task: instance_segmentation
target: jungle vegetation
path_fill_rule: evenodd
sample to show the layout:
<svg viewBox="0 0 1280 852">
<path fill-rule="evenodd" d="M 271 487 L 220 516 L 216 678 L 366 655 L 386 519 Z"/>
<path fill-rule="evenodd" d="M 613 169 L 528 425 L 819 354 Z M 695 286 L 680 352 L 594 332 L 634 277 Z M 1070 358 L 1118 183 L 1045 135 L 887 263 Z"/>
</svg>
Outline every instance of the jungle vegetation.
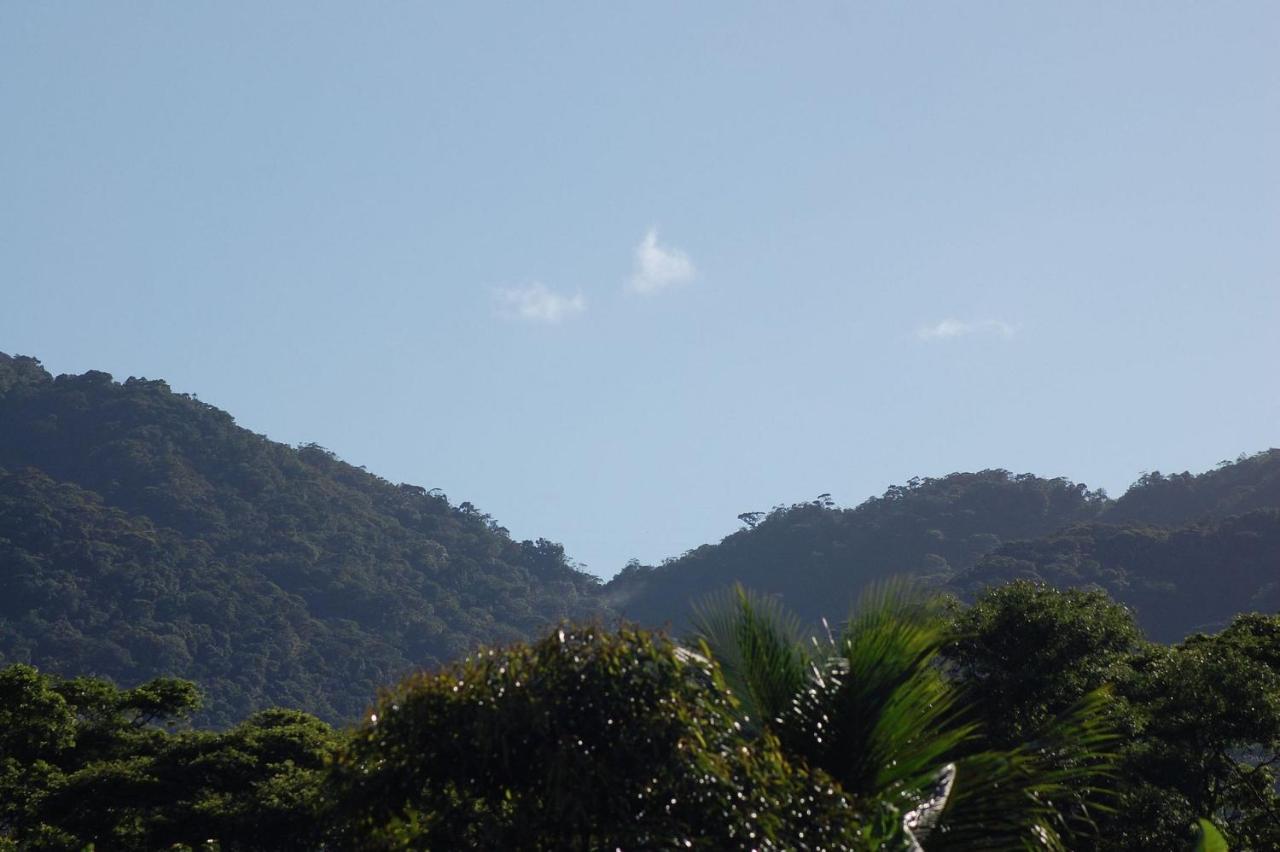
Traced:
<svg viewBox="0 0 1280 852">
<path fill-rule="evenodd" d="M 583 619 L 602 614 L 597 580 L 570 563 L 560 545 L 547 541 L 515 541 L 494 520 L 467 502 L 454 505 L 440 492 L 387 482 L 313 445 L 293 449 L 243 429 L 225 412 L 168 388 L 164 382 L 132 378 L 120 384 L 101 372 L 51 377 L 35 359 L 0 355 L 0 663 L 26 662 L 63 675 L 98 675 L 126 685 L 172 674 L 200 682 L 207 697 L 198 721 L 225 726 L 267 706 L 298 706 L 332 722 L 358 715 L 378 687 L 418 667 L 439 665 L 483 644 L 500 644 L 535 635 L 565 618 Z"/>
<path fill-rule="evenodd" d="M 478 650 L 461 661 L 411 676 L 386 690 L 361 719 L 339 729 L 298 710 L 263 710 L 218 733 L 189 727 L 201 695 L 191 682 L 162 678 L 125 690 L 99 678 L 60 678 L 19 663 L 0 670 L 0 849 L 425 849 L 1013 849 L 1180 850 L 1218 833 L 1235 849 L 1274 849 L 1280 842 L 1276 774 L 1280 756 L 1280 617 L 1240 615 L 1223 631 L 1166 647 L 1145 641 L 1127 609 L 1104 595 L 1019 582 L 986 592 L 971 606 L 904 588 L 882 587 L 866 596 L 846 621 L 815 637 L 774 599 L 738 589 L 702 602 L 695 631 L 679 641 L 635 628 L 561 624 L 533 643 Z"/>
<path fill-rule="evenodd" d="M 656 566 L 630 565 L 606 586 L 584 572 L 553 541 L 517 541 L 480 509 L 417 486 L 391 484 L 314 445 L 287 447 L 237 426 L 230 415 L 156 381 L 96 373 L 53 377 L 33 358 L 0 355 L 0 849 L 190 849 L 605 848 L 917 849 L 988 848 L 1179 849 L 1221 833 L 1234 849 L 1280 849 L 1280 615 L 1280 450 L 1239 457 L 1203 474 L 1146 474 L 1118 500 L 1071 481 L 993 470 L 912 481 L 848 509 L 828 497 L 741 515 L 741 531 Z"/>
<path fill-rule="evenodd" d="M 1150 637 L 1171 643 L 1197 631 L 1222 629 L 1237 612 L 1280 610 L 1280 449 L 1228 460 L 1202 475 L 1146 473 L 1118 500 L 1069 480 L 990 470 L 913 480 L 849 509 L 836 506 L 826 494 L 812 501 L 739 515 L 744 527 L 716 544 L 707 544 L 652 567 L 633 562 L 605 587 L 610 604 L 627 617 L 649 624 L 687 628 L 689 608 L 695 600 L 738 583 L 779 598 L 807 624 L 840 616 L 867 585 L 893 576 L 911 576 L 930 586 L 970 600 L 988 586 L 1023 578 L 1066 588 L 1100 588 L 1134 609 L 1140 624 Z"/>
</svg>

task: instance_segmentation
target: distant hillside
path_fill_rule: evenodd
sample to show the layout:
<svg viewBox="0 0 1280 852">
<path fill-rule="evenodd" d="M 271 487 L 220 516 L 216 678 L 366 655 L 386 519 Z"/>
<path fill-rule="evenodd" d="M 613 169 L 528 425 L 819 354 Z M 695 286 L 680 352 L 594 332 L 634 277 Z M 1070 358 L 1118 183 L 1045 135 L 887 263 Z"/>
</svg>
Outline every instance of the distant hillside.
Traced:
<svg viewBox="0 0 1280 852">
<path fill-rule="evenodd" d="M 1261 509 L 1244 514 L 1175 528 L 1141 525 L 1088 524 L 1071 528 L 1042 539 L 1006 544 L 956 579 L 955 587 L 968 594 L 1016 579 L 1029 579 L 1060 587 L 1098 586 L 1136 611 L 1138 622 L 1152 640 L 1175 643 L 1193 631 L 1218 632 L 1240 611 L 1280 612 L 1280 509 Z"/>
<path fill-rule="evenodd" d="M 1196 475 L 1186 472 L 1168 475 L 1157 472 L 1146 474 L 1106 511 L 1103 519 L 1111 523 L 1135 522 L 1168 526 L 1177 526 L 1241 514 L 1257 509 L 1280 507 L 1280 448 L 1243 456 L 1233 462 L 1223 462 L 1216 469 Z"/>
<path fill-rule="evenodd" d="M 941 585 L 1008 540 L 1039 537 L 1071 524 L 1097 519 L 1109 504 L 1104 495 L 1068 481 L 992 470 L 919 480 L 890 488 L 884 495 L 848 509 L 837 508 L 822 500 L 779 508 L 762 517 L 743 516 L 748 526 L 714 545 L 705 545 L 656 567 L 631 565 L 605 587 L 610 600 L 628 617 L 647 624 L 683 625 L 692 601 L 735 582 L 780 597 L 803 618 L 816 622 L 821 617 L 841 619 L 866 583 L 891 576 L 914 575 Z"/>
<path fill-rule="evenodd" d="M 993 552 L 955 579 L 954 587 L 966 594 L 1016 578 L 1037 580 L 1061 587 L 1097 586 L 1135 610 L 1139 623 L 1153 640 L 1176 642 L 1192 631 L 1217 631 L 1240 611 L 1280 612 L 1280 450 L 1272 449 L 1222 463 L 1207 473 L 1146 474 L 1102 513 L 1098 523 L 1075 526 L 1038 540 L 1010 543 Z"/>
<path fill-rule="evenodd" d="M 903 575 L 969 597 L 985 586 L 1023 577 L 1061 586 L 1098 586 L 1136 609 L 1139 621 L 1153 638 L 1172 642 L 1199 628 L 1217 629 L 1239 611 L 1280 609 L 1280 449 L 1240 458 L 1204 474 L 1146 474 L 1117 501 L 1072 482 L 996 470 L 911 481 L 851 509 L 839 509 L 822 500 L 777 509 L 766 515 L 744 515 L 745 529 L 657 566 L 631 565 L 605 587 L 610 599 L 626 616 L 646 624 L 671 623 L 677 630 L 686 626 L 692 602 L 736 582 L 779 597 L 806 620 L 840 619 L 868 581 Z"/>
<path fill-rule="evenodd" d="M 611 618 L 618 613 L 643 624 L 685 627 L 691 601 L 736 582 L 780 597 L 805 620 L 840 619 L 868 581 L 907 574 L 966 596 L 991 583 L 1024 576 L 1063 586 L 1100 586 L 1132 607 L 1153 638 L 1172 640 L 1200 627 L 1217 627 L 1236 611 L 1280 609 L 1280 449 L 1247 456 L 1203 474 L 1145 475 L 1118 501 L 1070 481 L 992 470 L 911 481 L 853 508 L 836 508 L 828 498 L 741 516 L 745 529 L 656 566 L 630 565 L 606 586 L 571 565 L 558 543 L 519 541 L 468 502 L 454 505 L 442 494 L 382 480 L 314 445 L 292 449 L 240 428 L 227 413 L 145 378 L 116 382 L 103 372 L 53 378 L 35 359 L 0 354 L 0 665 L 29 661 L 59 674 L 101 674 L 126 685 L 162 674 L 197 679 L 211 694 L 204 721 L 227 722 L 270 704 L 301 707 L 330 719 L 352 719 L 382 685 L 409 669 L 454 659 L 481 643 L 493 645 L 537 634 L 559 619 Z"/>
<path fill-rule="evenodd" d="M 270 704 L 301 707 L 332 719 L 355 717 L 377 689 L 414 666 L 430 666 L 456 657 L 480 643 L 496 644 L 536 634 L 558 619 L 600 616 L 598 581 L 572 567 L 560 546 L 543 540 L 519 542 L 468 502 L 454 507 L 442 494 L 382 480 L 316 446 L 290 448 L 238 427 L 230 415 L 157 382 L 134 378 L 119 384 L 103 372 L 53 378 L 35 359 L 0 355 L 0 665 L 26 661 L 68 675 L 94 673 L 128 684 L 161 674 L 195 678 L 211 693 L 206 721 L 225 722 Z"/>
</svg>

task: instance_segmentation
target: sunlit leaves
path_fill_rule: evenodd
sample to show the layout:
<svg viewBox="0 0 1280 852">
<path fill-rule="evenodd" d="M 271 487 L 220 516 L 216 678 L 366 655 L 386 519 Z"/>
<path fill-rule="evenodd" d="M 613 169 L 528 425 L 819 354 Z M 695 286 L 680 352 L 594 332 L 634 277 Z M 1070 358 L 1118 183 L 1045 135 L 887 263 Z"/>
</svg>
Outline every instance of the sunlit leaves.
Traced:
<svg viewBox="0 0 1280 852">
<path fill-rule="evenodd" d="M 644 632 L 563 627 L 537 644 L 482 653 L 437 674 L 415 677 L 384 696 L 338 766 L 339 797 L 351 807 L 350 837 L 379 837 L 443 848 L 694 848 L 852 849 L 861 830 L 848 800 L 831 780 L 788 762 L 770 734 L 755 740 L 743 737 L 733 701 L 716 666 Z"/>
<path fill-rule="evenodd" d="M 744 706 L 760 706 L 762 696 L 791 693 L 788 705 L 765 720 L 764 729 L 777 737 L 792 758 L 831 774 L 858 805 L 864 820 L 884 808 L 903 815 L 902 826 L 928 849 L 1020 849 L 1028 847 L 1061 850 L 1076 832 L 1090 830 L 1089 811 L 1104 794 L 1098 787 L 1107 774 L 1110 735 L 1103 708 L 1107 696 L 1095 693 L 1038 732 L 1038 739 L 998 751 L 983 750 L 977 726 L 963 718 L 960 691 L 945 675 L 939 655 L 952 636 L 939 602 L 906 583 L 873 586 L 838 633 L 814 640 L 808 650 L 797 638 L 797 627 L 779 606 L 739 590 L 703 605 L 697 617 L 703 644 L 715 657 L 729 660 L 730 682 L 748 695 Z"/>
<path fill-rule="evenodd" d="M 1228 845 L 1225 839 L 1215 826 L 1208 820 L 1201 818 L 1197 820 L 1197 840 L 1193 852 L 1228 852 Z"/>
</svg>

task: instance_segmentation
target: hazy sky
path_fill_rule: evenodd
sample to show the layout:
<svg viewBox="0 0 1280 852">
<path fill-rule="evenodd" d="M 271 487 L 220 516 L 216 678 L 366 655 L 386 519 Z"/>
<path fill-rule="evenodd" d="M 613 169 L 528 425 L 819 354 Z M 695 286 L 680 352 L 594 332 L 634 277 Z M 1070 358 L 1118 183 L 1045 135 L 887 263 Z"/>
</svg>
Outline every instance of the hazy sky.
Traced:
<svg viewBox="0 0 1280 852">
<path fill-rule="evenodd" d="M 634 556 L 651 563 L 733 531 L 738 513 L 830 494 L 848 506 L 907 478 L 990 467 L 1065 476 L 1118 493 L 1144 470 L 1204 470 L 1223 458 L 1280 444 L 1280 3 L 536 3 L 60 3 L 13 0 L 0 4 L 0 351 L 38 356 L 53 373 L 96 369 L 160 379 L 231 412 L 242 425 L 286 443 L 316 442 L 388 479 L 444 489 L 455 503 L 470 499 L 520 537 L 551 537 L 604 577 Z"/>
</svg>

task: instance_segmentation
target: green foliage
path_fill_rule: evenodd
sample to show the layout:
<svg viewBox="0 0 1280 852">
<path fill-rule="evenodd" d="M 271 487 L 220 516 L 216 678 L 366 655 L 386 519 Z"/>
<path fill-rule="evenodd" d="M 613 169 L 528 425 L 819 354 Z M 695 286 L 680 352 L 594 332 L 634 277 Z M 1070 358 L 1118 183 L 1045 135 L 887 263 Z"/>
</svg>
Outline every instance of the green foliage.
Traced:
<svg viewBox="0 0 1280 852">
<path fill-rule="evenodd" d="M 570 563 L 559 545 L 543 540 L 516 542 L 494 520 L 467 502 L 454 506 L 437 491 L 386 482 L 314 445 L 288 448 L 242 429 L 225 413 L 145 378 L 116 383 L 105 373 L 52 377 L 34 359 L 0 354 L 0 664 L 23 662 L 64 674 L 93 673 L 127 685 L 174 674 L 200 681 L 209 697 L 196 722 L 225 726 L 266 705 L 299 706 L 331 720 L 355 717 L 378 686 L 417 668 L 437 666 L 483 644 L 498 645 L 539 634 L 561 620 L 608 616 L 613 604 L 641 623 L 683 625 L 690 601 L 739 582 L 782 600 L 807 625 L 845 613 L 867 582 L 905 574 L 966 595 L 1014 578 L 1102 588 L 1134 608 L 1151 637 L 1172 642 L 1197 629 L 1221 629 L 1237 611 L 1280 611 L 1280 450 L 1257 454 L 1203 475 L 1145 476 L 1118 502 L 1071 482 L 992 470 L 911 481 L 851 509 L 836 508 L 829 498 L 742 515 L 746 529 L 656 567 L 631 565 L 604 588 Z M 1201 525 L 1166 530 L 1149 524 L 1186 524 L 1201 518 Z"/>
<path fill-rule="evenodd" d="M 49 681 L 31 666 L 16 665 L 0 670 L 0 755 L 7 759 L 29 762 L 42 757 L 56 755 L 72 744 L 75 715 L 65 698 L 49 685 Z"/>
<path fill-rule="evenodd" d="M 1243 514 L 1262 508 L 1280 507 L 1280 449 L 1272 449 L 1251 455 L 1242 455 L 1233 462 L 1224 460 L 1213 470 L 1196 475 L 1185 472 L 1169 475 L 1154 472 L 1146 474 L 1106 511 L 1104 519 L 1111 523 L 1141 523 L 1174 526 L 1188 525 L 1195 522 Z"/>
<path fill-rule="evenodd" d="M 161 679 L 123 690 L 99 678 L 59 679 L 19 663 L 0 671 L 0 847 L 38 850 L 206 848 L 211 837 L 222 850 L 469 848 L 589 849 L 614 848 L 969 850 L 974 849 L 1175 850 L 1214 840 L 1195 820 L 1209 818 L 1236 849 L 1280 849 L 1280 669 L 1280 616 L 1242 615 L 1224 631 L 1165 648 L 1142 641 L 1125 610 L 1097 592 L 1059 591 L 1023 583 L 989 592 L 971 608 L 947 607 L 902 588 L 875 589 L 836 634 L 801 644 L 796 624 L 777 603 L 741 589 L 703 608 L 701 654 L 640 630 L 561 626 L 536 644 L 482 651 L 436 673 L 415 675 L 383 694 L 367 721 L 344 738 L 306 713 L 263 711 L 220 733 L 185 729 L 199 698 L 191 684 Z M 735 660 L 736 672 L 721 669 L 719 658 Z"/>
<path fill-rule="evenodd" d="M 1172 834 L 1203 815 L 1215 820 L 1236 847 L 1255 849 L 1280 848 L 1280 797 L 1277 768 L 1280 763 L 1280 670 L 1271 662 L 1280 651 L 1280 617 L 1245 616 L 1217 636 L 1195 636 L 1173 649 L 1156 649 L 1134 663 L 1135 675 L 1127 690 L 1143 725 L 1128 754 L 1130 772 L 1138 780 L 1132 796 L 1147 836 L 1136 836 L 1131 848 L 1141 848 L 1152 837 Z M 1268 640 L 1269 647 L 1260 647 L 1260 640 Z"/>
<path fill-rule="evenodd" d="M 813 663 L 813 654 L 803 641 L 800 622 L 774 599 L 764 597 L 737 585 L 730 591 L 709 597 L 695 606 L 693 621 L 696 638 L 704 650 L 713 655 L 730 690 L 737 698 L 743 722 L 750 730 L 757 731 L 786 713 L 807 682 Z"/>
<path fill-rule="evenodd" d="M 833 776 L 864 813 L 900 813 L 902 827 L 927 849 L 1065 849 L 1068 838 L 1090 827 L 1088 816 L 1102 794 L 1094 786 L 1107 773 L 1108 732 L 1102 692 L 1092 694 L 1044 727 L 1035 741 L 996 751 L 979 748 L 978 725 L 961 720 L 960 693 L 937 663 L 950 634 L 938 602 L 898 583 L 870 591 L 838 636 L 815 642 L 811 653 L 795 640 L 796 625 L 781 608 L 743 591 L 707 603 L 698 610 L 702 644 L 715 659 L 727 659 L 747 675 L 729 679 L 756 696 L 773 696 L 791 689 L 790 706 L 765 720 L 765 736 L 776 736 L 789 758 Z M 796 670 L 800 657 L 808 671 L 797 680 Z M 753 697 L 745 706 L 759 706 L 761 700 Z"/>
<path fill-rule="evenodd" d="M 456 848 L 595 849 L 599 848 L 790 849 L 864 849 L 862 821 L 855 819 L 851 804 L 828 777 L 789 763 L 771 736 L 746 741 L 737 725 L 734 704 L 716 667 L 654 635 L 626 629 L 613 633 L 596 628 L 562 628 L 535 645 L 484 652 L 437 674 L 413 677 L 384 696 L 339 763 L 337 798 L 350 810 L 345 844 L 353 848 Z"/>
<path fill-rule="evenodd" d="M 850 509 L 835 508 L 826 498 L 775 509 L 760 521 L 759 513 L 747 513 L 749 525 L 715 545 L 706 545 L 656 567 L 631 566 L 606 586 L 610 601 L 628 617 L 649 625 L 671 621 L 681 630 L 692 602 L 739 582 L 766 596 L 778 595 L 803 622 L 816 625 L 822 617 L 839 618 L 849 611 L 866 584 L 907 574 L 939 585 L 1005 541 L 1045 535 L 1067 525 L 1096 518 L 1108 504 L 1104 495 L 1063 479 L 1046 479 L 997 469 L 972 473 L 958 473 L 935 479 L 916 479 Z"/>
<path fill-rule="evenodd" d="M 29 850 L 79 850 L 91 844 L 104 849 L 163 849 L 177 844 L 201 849 L 208 838 L 217 838 L 222 850 L 267 850 L 316 849 L 329 806 L 323 795 L 324 761 L 336 749 L 337 737 L 325 723 L 300 712 L 276 710 L 256 714 L 225 733 L 171 732 L 198 704 L 198 693 L 190 682 L 160 679 L 126 691 L 100 679 L 60 680 L 20 664 L 0 670 L 0 721 L 4 721 L 0 755 L 0 835 Z"/>
<path fill-rule="evenodd" d="M 606 586 L 610 601 L 628 616 L 650 625 L 671 622 L 680 630 L 690 602 L 740 583 L 782 601 L 808 625 L 843 615 L 865 586 L 891 576 L 913 576 L 933 587 L 971 599 L 984 588 L 1022 579 L 1064 587 L 1099 587 L 1136 611 L 1142 628 L 1155 640 L 1174 642 L 1197 630 L 1220 630 L 1238 611 L 1280 612 L 1280 581 L 1274 569 L 1280 557 L 1280 450 L 1271 450 L 1223 464 L 1206 474 L 1144 475 L 1118 502 L 1071 482 L 992 470 L 908 482 L 852 509 L 838 509 L 824 499 L 740 515 L 746 527 L 714 545 L 705 545 L 654 568 L 632 563 Z"/>
<path fill-rule="evenodd" d="M 968 703 L 981 711 L 986 737 L 1004 747 L 1026 740 L 1091 692 L 1125 679 L 1134 654 L 1147 646 L 1130 612 L 1099 591 L 1055 590 L 1022 580 L 989 590 L 956 616 L 945 655 L 969 696 Z"/>
<path fill-rule="evenodd" d="M 499 644 L 540 633 L 561 619 L 601 615 L 597 581 L 572 567 L 560 546 L 543 540 L 518 542 L 470 503 L 454 507 L 439 493 L 383 481 L 313 445 L 293 450 L 238 427 L 229 415 L 153 380 L 133 379 L 117 384 L 105 372 L 53 378 L 33 359 L 0 355 L 0 664 L 23 662 L 66 675 L 93 673 L 130 685 L 166 674 L 200 681 L 209 697 L 199 723 L 228 725 L 261 707 L 302 706 L 330 720 L 356 717 L 380 686 L 419 666 L 435 666 L 483 643 Z"/>
<path fill-rule="evenodd" d="M 833 642 L 822 648 L 808 683 L 793 695 L 792 708 L 778 720 L 779 736 L 789 748 L 834 775 L 850 793 L 865 796 L 880 795 L 895 787 L 920 788 L 948 759 L 953 758 L 972 730 L 957 721 L 956 693 L 943 678 L 935 662 L 945 638 L 946 625 L 929 602 L 919 601 L 893 587 L 873 587 Z"/>
<path fill-rule="evenodd" d="M 30 666 L 16 665 L 0 670 L 0 839 L 15 826 L 23 824 L 42 803 L 45 795 L 62 774 L 55 763 L 73 746 L 76 720 L 74 711 L 43 675 Z"/>
<path fill-rule="evenodd" d="M 1280 616 L 1242 615 L 1217 636 L 1198 635 L 1171 649 L 1141 641 L 1127 612 L 1098 592 L 1063 591 L 1022 583 L 990 591 L 956 619 L 960 638 L 946 650 L 957 678 L 977 704 L 982 719 L 996 741 L 1015 741 L 1059 708 L 1107 682 L 1116 694 L 1109 715 L 1121 734 L 1114 814 L 1100 817 L 1101 849 L 1145 850 L 1186 848 L 1192 840 L 1187 828 L 1207 814 L 1239 848 L 1261 849 L 1280 848 L 1280 800 L 1277 793 L 1280 733 Z"/>
<path fill-rule="evenodd" d="M 473 505 L 375 477 L 314 445 L 291 449 L 237 427 L 230 416 L 157 382 L 91 373 L 53 378 L 33 358 L 0 356 L 0 849 L 201 848 L 209 837 L 232 849 L 669 846 L 687 840 L 696 848 L 984 848 L 1179 849 L 1194 844 L 1198 817 L 1212 820 L 1237 849 L 1280 849 L 1280 616 L 1280 598 L 1280 451 L 1263 452 L 1198 476 L 1147 474 L 1117 502 L 1068 481 L 992 471 L 913 481 L 849 510 L 828 499 L 740 515 L 747 529 L 654 568 L 631 564 L 603 591 L 550 541 L 519 542 Z M 544 633 L 562 620 L 607 616 L 606 599 L 647 623 L 680 622 L 689 600 L 741 582 L 761 591 L 732 590 L 694 614 L 703 656 L 642 632 L 575 628 L 410 679 L 384 696 L 331 771 L 326 763 L 341 739 L 318 718 L 265 706 L 302 706 L 329 719 L 355 718 L 378 685 L 475 651 Z M 901 573 L 976 600 L 950 617 L 908 595 L 874 595 L 836 635 L 804 642 L 802 626 L 842 612 L 866 584 Z M 1107 729 L 1120 731 L 1113 812 L 1097 806 Z"/>
<path fill-rule="evenodd" d="M 956 792 L 941 817 L 942 830 L 931 835 L 930 850 L 1013 847 L 1063 850 L 1082 848 L 1094 843 L 1106 844 L 1105 832 L 1099 835 L 1098 817 L 1109 812 L 1115 796 L 1113 747 L 1116 739 L 1110 716 L 1111 697 L 1106 691 L 1093 692 L 1046 725 L 1036 738 L 1008 749 L 989 749 L 967 754 L 958 761 Z"/>
<path fill-rule="evenodd" d="M 1195 630 L 1221 630 L 1239 611 L 1280 611 L 1280 578 L 1275 569 L 1280 560 L 1280 508 L 1261 508 L 1248 513 L 1174 529 L 1137 525 L 1090 524 L 1074 527 L 1038 540 L 1006 544 L 955 579 L 954 587 L 966 594 L 975 594 L 982 588 L 1021 579 L 1063 587 L 1098 587 L 1135 610 L 1139 623 L 1152 639 L 1174 643 Z"/>
<path fill-rule="evenodd" d="M 1225 839 L 1215 826 L 1209 821 L 1202 818 L 1197 821 L 1198 836 L 1194 852 L 1228 852 L 1228 845 Z"/>
</svg>

